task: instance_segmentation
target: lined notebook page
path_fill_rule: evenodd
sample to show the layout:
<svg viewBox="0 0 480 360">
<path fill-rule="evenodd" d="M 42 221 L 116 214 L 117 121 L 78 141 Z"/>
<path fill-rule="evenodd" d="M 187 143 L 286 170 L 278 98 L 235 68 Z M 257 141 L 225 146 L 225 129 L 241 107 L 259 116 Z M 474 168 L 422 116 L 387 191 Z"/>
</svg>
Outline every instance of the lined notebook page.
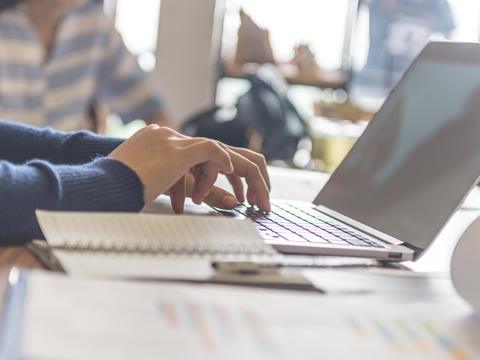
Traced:
<svg viewBox="0 0 480 360">
<path fill-rule="evenodd" d="M 265 244 L 254 228 L 250 220 L 235 220 L 221 217 L 162 215 L 155 215 L 131 213 L 57 212 L 37 210 L 36 214 L 41 228 L 50 246 L 63 247 L 75 249 L 115 251 L 152 251 L 186 253 L 266 253 L 275 252 L 271 246 Z"/>
</svg>

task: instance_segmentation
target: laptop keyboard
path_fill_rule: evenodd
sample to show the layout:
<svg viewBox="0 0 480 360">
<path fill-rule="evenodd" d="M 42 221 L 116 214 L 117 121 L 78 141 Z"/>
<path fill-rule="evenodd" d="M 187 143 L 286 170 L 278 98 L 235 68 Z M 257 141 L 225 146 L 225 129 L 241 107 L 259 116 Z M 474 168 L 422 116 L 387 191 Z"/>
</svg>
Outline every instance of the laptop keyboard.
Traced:
<svg viewBox="0 0 480 360">
<path fill-rule="evenodd" d="M 342 223 L 331 218 L 314 209 L 285 203 L 286 204 L 271 204 L 271 211 L 268 215 L 252 207 L 248 207 L 242 204 L 238 205 L 233 211 L 252 219 L 254 225 L 264 240 L 271 240 L 280 239 L 295 242 L 326 244 L 331 244 L 345 246 L 359 246 L 364 247 L 385 248 L 382 245 L 347 227 Z"/>
</svg>

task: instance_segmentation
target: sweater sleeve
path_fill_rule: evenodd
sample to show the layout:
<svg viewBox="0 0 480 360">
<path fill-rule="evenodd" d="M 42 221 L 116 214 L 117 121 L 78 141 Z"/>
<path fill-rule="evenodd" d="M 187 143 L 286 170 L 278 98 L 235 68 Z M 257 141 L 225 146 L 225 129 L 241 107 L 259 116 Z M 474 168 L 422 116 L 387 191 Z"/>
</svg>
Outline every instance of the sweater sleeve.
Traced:
<svg viewBox="0 0 480 360">
<path fill-rule="evenodd" d="M 0 120 L 0 160 L 4 160 L 16 164 L 23 164 L 28 161 L 35 159 L 45 160 L 53 164 L 83 164 L 91 161 L 99 156 L 106 156 L 122 143 L 124 140 L 99 136 L 89 132 L 81 132 L 66 133 L 52 130 L 48 128 L 42 129 L 22 124 L 9 122 Z"/>
<path fill-rule="evenodd" d="M 66 133 L 7 122 L 0 120 L 0 244 L 20 243 L 43 237 L 35 216 L 35 209 L 77 211 L 116 211 L 139 212 L 143 206 L 143 186 L 136 173 L 121 162 L 106 156 L 124 141 L 123 140 L 100 137 L 87 132 Z"/>
<path fill-rule="evenodd" d="M 140 180 L 134 171 L 119 161 L 111 158 L 99 158 L 89 163 L 81 165 L 54 165 L 43 160 L 33 160 L 21 166 L 4 161 L 0 161 L 0 228 L 0 245 L 26 242 L 34 238 L 43 238 L 35 214 L 35 209 L 74 211 L 115 211 L 138 212 L 143 206 L 143 188 Z"/>
</svg>

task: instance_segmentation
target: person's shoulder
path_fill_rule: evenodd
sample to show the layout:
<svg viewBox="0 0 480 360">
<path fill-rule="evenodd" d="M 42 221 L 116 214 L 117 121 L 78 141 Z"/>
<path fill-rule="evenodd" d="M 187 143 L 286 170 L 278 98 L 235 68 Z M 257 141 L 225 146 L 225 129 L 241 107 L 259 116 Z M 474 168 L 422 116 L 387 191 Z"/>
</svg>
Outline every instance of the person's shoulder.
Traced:
<svg viewBox="0 0 480 360">
<path fill-rule="evenodd" d="M 102 1 L 94 0 L 90 0 L 83 4 L 74 8 L 73 12 L 80 14 L 92 13 L 96 13 L 101 14 L 105 16 L 105 14 L 103 8 L 103 3 Z"/>
<path fill-rule="evenodd" d="M 20 3 L 4 8 L 0 11 L 0 23 L 5 23 L 18 24 L 25 18 L 25 14 L 24 7 L 22 3 Z"/>
<path fill-rule="evenodd" d="M 70 16 L 77 17 L 83 17 L 96 18 L 102 21 L 110 21 L 106 14 L 103 7 L 103 1 L 92 0 L 80 6 L 73 8 L 70 12 Z"/>
<path fill-rule="evenodd" d="M 102 30 L 109 32 L 113 31 L 115 27 L 114 26 L 112 21 L 106 14 L 103 7 L 103 1 L 91 0 L 86 3 L 73 9 L 69 13 L 69 18 L 75 22 L 79 22 L 88 27 L 93 31 L 97 31 Z"/>
</svg>

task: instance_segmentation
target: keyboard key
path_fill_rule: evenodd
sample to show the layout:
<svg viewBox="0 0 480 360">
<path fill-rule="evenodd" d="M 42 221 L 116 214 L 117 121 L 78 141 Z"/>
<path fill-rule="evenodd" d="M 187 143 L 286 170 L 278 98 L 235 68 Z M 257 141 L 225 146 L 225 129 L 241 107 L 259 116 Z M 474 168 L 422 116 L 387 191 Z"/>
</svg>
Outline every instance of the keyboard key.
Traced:
<svg viewBox="0 0 480 360">
<path fill-rule="evenodd" d="M 272 210 L 270 214 L 266 214 L 254 207 L 248 207 L 243 204 L 241 204 L 235 208 L 236 212 L 251 218 L 254 222 L 254 226 L 264 239 L 271 240 L 282 238 L 290 241 L 320 243 L 349 246 L 357 246 L 381 248 L 384 246 L 364 236 L 340 222 L 336 221 L 313 208 L 287 204 L 280 206 L 277 204 L 272 204 Z"/>
<path fill-rule="evenodd" d="M 278 229 L 276 232 L 280 234 L 293 234 L 295 233 L 287 229 Z"/>
<path fill-rule="evenodd" d="M 304 238 L 310 242 L 317 243 L 322 243 L 326 244 L 330 243 L 326 240 L 316 236 L 310 235 L 311 236 L 305 235 L 307 236 L 303 236 Z"/>
<path fill-rule="evenodd" d="M 355 237 L 348 235 L 339 235 L 338 237 L 349 242 L 352 241 L 363 242 L 363 241 L 358 239 Z"/>
<path fill-rule="evenodd" d="M 282 226 L 275 223 L 262 223 L 262 227 L 263 226 L 273 229 L 284 229 L 286 228 Z"/>
<path fill-rule="evenodd" d="M 280 220 L 276 221 L 277 224 L 284 225 L 289 225 L 294 224 L 290 221 L 286 220 Z"/>
<path fill-rule="evenodd" d="M 288 227 L 288 229 L 289 230 L 295 233 L 298 232 L 300 232 L 304 230 L 303 228 L 295 226 L 292 226 Z"/>
<path fill-rule="evenodd" d="M 303 234 L 307 235 L 311 235 L 313 233 L 307 230 L 303 229 L 302 230 L 298 230 L 294 232 L 301 235 Z"/>
<path fill-rule="evenodd" d="M 265 227 L 263 227 L 258 225 L 254 227 L 257 229 L 255 230 L 260 231 L 265 231 L 269 230 Z"/>
<path fill-rule="evenodd" d="M 282 237 L 289 241 L 296 242 L 309 242 L 304 238 L 302 237 L 292 233 L 288 234 L 282 234 Z"/>
<path fill-rule="evenodd" d="M 261 234 L 262 239 L 265 240 L 278 240 L 278 237 L 274 237 L 266 235 Z"/>
<path fill-rule="evenodd" d="M 351 237 L 350 235 L 345 233 L 345 232 L 338 230 L 332 230 L 328 232 L 330 232 L 330 233 L 335 235 L 338 236 L 346 236 Z"/>
<path fill-rule="evenodd" d="M 267 219 L 254 219 L 254 222 L 262 224 L 264 223 L 267 224 L 271 224 L 272 222 L 271 220 Z"/>
<path fill-rule="evenodd" d="M 324 236 L 319 236 L 325 239 L 330 241 L 331 240 L 340 240 L 344 241 L 336 236 L 332 235 L 322 235 Z"/>
<path fill-rule="evenodd" d="M 328 240 L 331 244 L 340 245 L 347 245 L 349 246 L 352 245 L 347 242 L 341 239 L 330 239 L 332 240 Z"/>
<path fill-rule="evenodd" d="M 313 231 L 312 233 L 316 236 L 320 237 L 331 236 L 331 234 L 325 232 L 317 231 Z"/>
</svg>

